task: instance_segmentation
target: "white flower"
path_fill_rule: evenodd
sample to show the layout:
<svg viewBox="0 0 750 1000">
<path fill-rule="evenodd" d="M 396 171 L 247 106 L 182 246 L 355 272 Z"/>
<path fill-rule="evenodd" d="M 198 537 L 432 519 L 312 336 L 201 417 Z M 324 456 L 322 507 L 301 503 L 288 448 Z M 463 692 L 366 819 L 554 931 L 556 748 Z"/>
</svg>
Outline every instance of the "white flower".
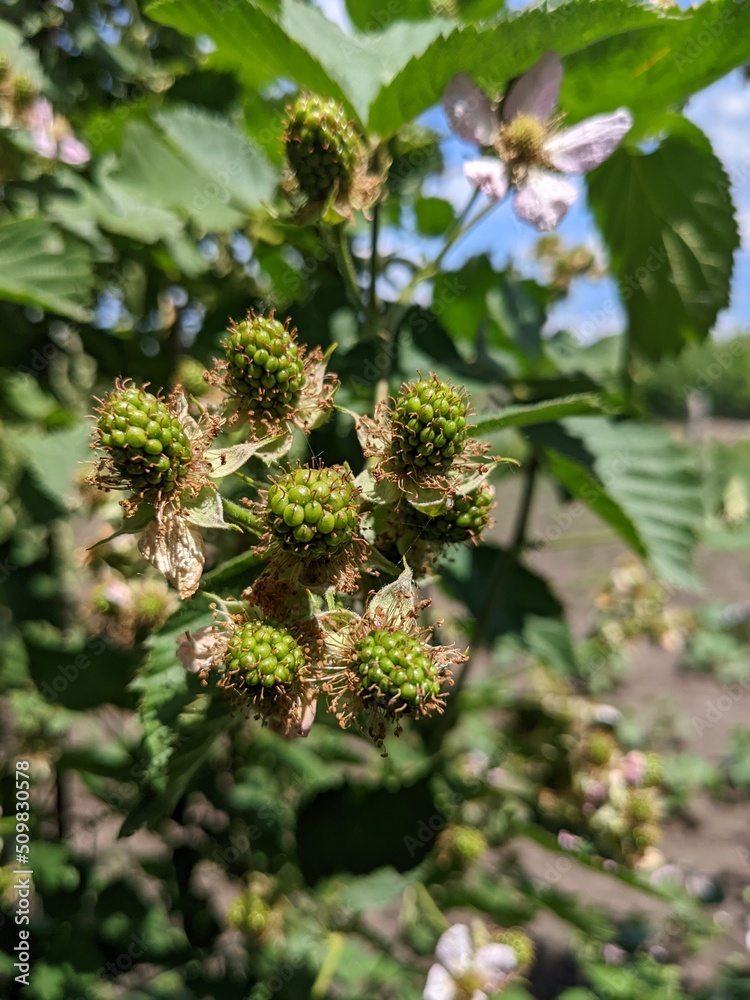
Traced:
<svg viewBox="0 0 750 1000">
<path fill-rule="evenodd" d="M 576 197 L 576 188 L 559 174 L 584 174 L 602 163 L 612 154 L 632 125 L 632 114 L 625 108 L 588 119 L 568 129 L 555 131 L 550 120 L 556 105 L 562 78 L 562 65 L 556 53 L 547 51 L 511 88 L 504 100 L 500 121 L 488 97 L 464 73 L 455 76 L 444 92 L 443 102 L 451 128 L 465 141 L 474 141 L 485 148 L 492 147 L 495 154 L 467 162 L 464 166 L 465 175 L 481 192 L 494 201 L 503 199 L 512 185 L 515 189 L 514 210 L 517 215 L 541 231 L 551 230 L 557 226 Z"/>
<path fill-rule="evenodd" d="M 430 968 L 423 994 L 423 1000 L 458 1000 L 465 997 L 475 1000 L 486 1000 L 488 995 L 496 993 L 505 983 L 510 973 L 516 968 L 517 960 L 515 953 L 510 946 L 496 943 L 485 944 L 475 949 L 472 944 L 469 926 L 458 924 L 449 928 L 440 938 L 436 948 L 437 963 Z"/>
<path fill-rule="evenodd" d="M 86 146 L 72 135 L 69 123 L 61 116 L 54 113 L 52 106 L 46 98 L 37 98 L 27 113 L 27 122 L 32 134 L 32 139 L 37 152 L 46 159 L 57 159 L 69 165 L 83 165 L 89 161 L 90 153 Z"/>
</svg>

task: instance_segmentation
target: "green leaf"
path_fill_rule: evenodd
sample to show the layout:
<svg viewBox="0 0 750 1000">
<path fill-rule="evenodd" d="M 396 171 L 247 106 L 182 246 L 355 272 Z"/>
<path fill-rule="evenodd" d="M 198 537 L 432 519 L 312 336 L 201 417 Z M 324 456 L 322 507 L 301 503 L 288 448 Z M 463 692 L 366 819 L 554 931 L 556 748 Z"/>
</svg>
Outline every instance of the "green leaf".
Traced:
<svg viewBox="0 0 750 1000">
<path fill-rule="evenodd" d="M 443 199 L 431 197 L 420 197 L 415 202 L 414 207 L 418 229 L 423 234 L 429 237 L 439 236 L 445 232 L 453 220 L 454 214 L 452 205 Z"/>
<path fill-rule="evenodd" d="M 637 553 L 647 560 L 665 582 L 680 587 L 696 587 L 696 581 L 691 565 L 697 530 L 703 515 L 700 486 L 690 455 L 676 444 L 664 429 L 632 421 L 613 422 L 601 417 L 573 417 L 563 421 L 559 427 L 549 425 L 533 429 L 531 439 L 543 447 L 549 471 L 574 496 L 589 506 Z"/>
<path fill-rule="evenodd" d="M 198 170 L 170 148 L 151 125 L 137 120 L 126 125 L 118 169 L 111 179 L 119 186 L 125 189 L 130 195 L 174 211 L 184 218 L 188 218 L 200 227 L 216 231 L 225 231 L 240 225 L 244 219 L 244 213 L 230 204 L 226 188 L 221 182 Z"/>
<path fill-rule="evenodd" d="M 154 824 L 168 816 L 198 770 L 212 751 L 215 739 L 230 723 L 229 708 L 224 698 L 211 691 L 207 692 L 196 675 L 188 673 L 177 658 L 176 645 L 179 636 L 214 622 L 205 600 L 197 596 L 187 605 L 183 605 L 151 641 L 149 656 L 130 687 L 139 695 L 138 714 L 143 731 L 141 746 L 143 787 L 139 801 L 124 822 L 119 836 L 127 836 L 145 824 Z"/>
<path fill-rule="evenodd" d="M 439 101 L 448 82 L 457 72 L 466 72 L 494 97 L 499 96 L 511 80 L 527 70 L 546 49 L 553 49 L 563 57 L 611 36 L 619 40 L 638 27 L 655 26 L 669 17 L 640 5 L 623 3 L 619 0 L 600 0 L 594 6 L 587 0 L 573 0 L 550 9 L 547 4 L 517 13 L 503 13 L 491 26 L 479 30 L 473 26 L 460 27 L 433 41 L 424 52 L 417 55 L 388 81 L 377 96 L 370 110 L 369 123 L 379 134 L 388 135 Z M 597 110 L 606 110 L 622 104 L 622 93 L 615 104 L 600 103 Z M 592 93 L 599 96 L 595 85 Z"/>
<path fill-rule="evenodd" d="M 400 897 L 411 880 L 390 867 L 385 867 L 372 872 L 364 877 L 352 881 L 341 890 L 338 897 L 338 903 L 346 909 L 358 913 L 385 906 Z"/>
<path fill-rule="evenodd" d="M 581 46 L 566 60 L 561 102 L 573 120 L 623 105 L 628 106 L 639 119 L 683 103 L 689 96 L 750 61 L 750 5 L 744 0 L 715 0 L 692 7 L 683 13 L 671 9 L 668 17 L 661 17 L 626 34 L 608 38 L 586 48 Z"/>
<path fill-rule="evenodd" d="M 183 105 L 156 112 L 154 118 L 183 158 L 208 179 L 213 179 L 220 192 L 219 197 L 223 197 L 249 212 L 258 208 L 273 197 L 277 181 L 276 172 L 255 146 L 230 122 L 203 109 Z"/>
<path fill-rule="evenodd" d="M 628 315 L 630 341 L 636 350 L 652 359 L 678 352 L 687 342 L 705 339 L 719 311 L 728 304 L 734 252 L 740 244 L 725 171 L 701 131 L 681 118 L 672 132 L 655 151 L 647 154 L 622 148 L 589 178 L 590 200 L 608 247 Z"/>
<path fill-rule="evenodd" d="M 0 224 L 0 299 L 32 306 L 81 321 L 89 318 L 88 302 L 93 279 L 90 255 L 82 245 L 65 238 L 61 232 L 40 219 L 29 219 Z"/>
<path fill-rule="evenodd" d="M 80 495 L 75 480 L 81 469 L 81 464 L 91 456 L 89 445 L 91 434 L 90 427 L 85 424 L 79 424 L 71 428 L 53 433 L 25 433 L 19 441 L 25 456 L 25 462 L 41 489 L 64 509 L 73 509 L 80 501 Z"/>
<path fill-rule="evenodd" d="M 522 634 L 529 620 L 536 617 L 561 617 L 562 606 L 546 581 L 522 564 L 514 553 L 489 545 L 484 545 L 468 551 L 444 569 L 442 576 L 445 587 L 455 597 L 466 605 L 472 617 L 477 620 L 486 615 L 486 636 L 488 640 L 510 633 Z"/>
<path fill-rule="evenodd" d="M 97 162 L 94 168 L 96 182 L 93 186 L 72 170 L 65 174 L 66 189 L 48 199 L 45 206 L 49 215 L 82 238 L 96 243 L 101 239 L 97 226 L 109 232 L 150 244 L 174 234 L 183 228 L 183 222 L 176 213 L 144 199 L 143 194 L 117 184 L 111 175 L 116 166 L 112 157 Z"/>
<path fill-rule="evenodd" d="M 13 74 L 27 77 L 40 90 L 45 84 L 45 77 L 36 51 L 27 45 L 23 34 L 13 25 L 3 19 L 0 23 L 0 53 L 6 58 L 9 69 Z"/>
<path fill-rule="evenodd" d="M 398 72 L 408 60 L 422 52 L 451 23 L 437 19 L 412 23 L 394 22 L 375 35 L 347 34 L 326 18 L 320 10 L 297 0 L 282 0 L 272 13 L 257 3 L 222 3 L 218 14 L 214 0 L 157 0 L 148 7 L 149 16 L 191 35 L 209 35 L 216 45 L 212 65 L 234 70 L 242 82 L 252 89 L 280 77 L 293 80 L 301 87 L 344 100 L 364 124 L 368 109 L 382 86 Z M 248 59 L 247 38 L 253 38 L 253 56 Z"/>
<path fill-rule="evenodd" d="M 474 437 L 512 427 L 521 427 L 557 421 L 565 417 L 601 413 L 603 409 L 601 397 L 594 393 L 583 393 L 565 397 L 552 399 L 537 403 L 525 405 L 510 405 L 496 414 L 481 415 L 475 418 L 471 433 Z"/>
</svg>

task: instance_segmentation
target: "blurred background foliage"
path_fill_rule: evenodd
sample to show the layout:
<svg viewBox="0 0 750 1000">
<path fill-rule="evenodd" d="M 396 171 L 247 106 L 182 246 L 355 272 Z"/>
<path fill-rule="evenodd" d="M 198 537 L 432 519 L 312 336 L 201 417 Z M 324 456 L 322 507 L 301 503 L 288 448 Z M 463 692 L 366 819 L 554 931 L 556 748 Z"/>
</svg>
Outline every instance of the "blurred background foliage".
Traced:
<svg viewBox="0 0 750 1000">
<path fill-rule="evenodd" d="M 687 956 L 720 936 L 721 885 L 681 870 L 658 845 L 664 823 L 688 818 L 696 795 L 740 803 L 750 790 L 748 726 L 735 726 L 719 759 L 686 749 L 685 718 L 652 723 L 599 701 L 614 696 L 647 646 L 676 655 L 684 676 L 705 675 L 747 697 L 748 607 L 678 596 L 699 587 L 693 551 L 738 552 L 750 545 L 750 457 L 746 441 L 693 439 L 680 426 L 692 398 L 699 417 L 748 418 L 748 341 L 707 339 L 718 313 L 727 304 L 738 233 L 726 174 L 704 135 L 680 114 L 690 95 L 750 60 L 750 4 L 717 0 L 684 12 L 665 4 L 570 0 L 515 12 L 496 0 L 411 0 L 393 5 L 347 0 L 347 34 L 302 0 L 157 0 L 151 3 L 4 3 L 0 12 L 0 532 L 3 848 L 0 976 L 9 995 L 51 1000 L 102 998 L 419 998 L 438 937 L 451 921 L 476 918 L 515 934 L 520 970 L 502 995 L 570 1000 L 738 1000 L 750 996 L 746 959 L 726 949 L 698 984 L 683 973 Z M 475 642 L 471 682 L 457 684 L 446 715 L 387 742 L 388 757 L 323 717 L 305 742 L 290 743 L 227 711 L 175 658 L 176 637 L 210 621 L 210 593 L 231 594 L 252 582 L 260 564 L 239 535 L 212 533 L 203 589 L 186 605 L 140 560 L 127 534 L 95 549 L 121 522 L 117 501 L 86 486 L 92 403 L 121 375 L 199 395 L 228 320 L 252 307 L 288 314 L 309 346 L 337 344 L 334 367 L 344 382 L 337 403 L 365 413 L 382 378 L 393 390 L 419 370 L 467 384 L 479 434 L 522 465 L 498 471 L 497 530 L 480 546 L 453 551 L 430 590 L 447 638 Z M 563 108 L 570 122 L 626 103 L 636 118 L 625 146 L 588 178 L 588 194 L 628 319 L 625 335 L 582 346 L 574 330 L 545 334 L 548 312 L 581 279 L 605 268 L 584 248 L 540 238 L 535 279 L 478 253 L 448 272 L 431 264 L 461 231 L 451 202 L 424 192 L 444 168 L 440 133 L 420 118 L 459 70 L 497 93 L 551 47 L 564 58 Z M 370 287 L 372 220 L 337 226 L 296 223 L 282 192 L 284 107 L 299 88 L 339 98 L 391 166 L 377 215 L 381 249 L 372 311 L 355 294 Z M 632 553 L 601 579 L 583 629 L 535 556 L 576 540 L 581 527 L 617 541 Z M 14 980 L 13 763 L 31 761 L 34 902 L 30 986 Z M 349 417 L 339 412 L 312 438 L 314 452 L 363 465 Z M 45 131 L 30 112 L 42 94 L 56 116 Z M 548 915 L 566 929 L 563 952 L 546 936 Z M 611 910 L 608 899 L 630 893 L 634 902 Z M 532 501 L 546 505 L 546 524 L 532 517 Z"/>
</svg>

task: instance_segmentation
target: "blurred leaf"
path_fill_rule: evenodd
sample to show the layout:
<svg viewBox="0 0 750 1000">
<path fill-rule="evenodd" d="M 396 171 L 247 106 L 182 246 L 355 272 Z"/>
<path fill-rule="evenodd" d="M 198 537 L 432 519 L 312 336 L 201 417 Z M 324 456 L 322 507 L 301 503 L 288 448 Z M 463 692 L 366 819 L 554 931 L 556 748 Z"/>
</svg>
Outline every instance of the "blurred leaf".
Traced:
<svg viewBox="0 0 750 1000">
<path fill-rule="evenodd" d="M 340 872 L 366 874 L 377 868 L 389 866 L 405 872 L 419 864 L 431 846 L 444 821 L 432 798 L 427 778 L 393 791 L 347 784 L 343 789 L 325 792 L 313 798 L 299 814 L 297 839 L 300 867 L 309 885 L 325 876 Z M 346 837 L 339 836 L 342 829 L 347 831 Z"/>
<path fill-rule="evenodd" d="M 89 446 L 91 435 L 90 425 L 80 423 L 70 428 L 52 433 L 26 433 L 19 443 L 23 450 L 26 464 L 40 488 L 64 510 L 73 508 L 81 501 L 76 482 L 82 471 L 82 464 L 90 458 L 91 452 Z"/>
<path fill-rule="evenodd" d="M 64 237 L 61 232 L 39 219 L 0 223 L 0 298 L 34 307 L 81 321 L 89 317 L 88 305 L 93 277 L 90 257 L 83 246 Z"/>
<path fill-rule="evenodd" d="M 366 912 L 389 904 L 399 897 L 411 881 L 391 867 L 378 869 L 363 877 L 350 882 L 342 888 L 338 895 L 338 904 L 355 913 Z"/>
<path fill-rule="evenodd" d="M 415 202 L 414 207 L 418 229 L 423 234 L 430 237 L 439 236 L 447 230 L 454 218 L 453 206 L 443 199 L 431 197 L 420 197 Z"/>
<path fill-rule="evenodd" d="M 563 420 L 559 427 L 544 425 L 530 431 L 531 438 L 545 449 L 545 460 L 552 475 L 610 525 L 633 550 L 646 559 L 664 581 L 675 586 L 693 588 L 697 584 L 691 565 L 697 530 L 703 515 L 700 489 L 691 456 L 676 444 L 665 430 L 655 426 L 628 421 L 616 423 L 600 417 L 574 417 Z"/>
<path fill-rule="evenodd" d="M 481 415 L 473 419 L 474 425 L 471 430 L 471 434 L 476 437 L 511 427 L 521 427 L 557 421 L 565 417 L 601 413 L 603 408 L 601 397 L 593 393 L 583 393 L 566 397 L 557 398 L 534 404 L 508 406 L 495 415 Z"/>
<path fill-rule="evenodd" d="M 594 5 L 588 0 L 572 0 L 550 8 L 546 5 L 517 12 L 503 12 L 492 25 L 478 30 L 475 26 L 457 27 L 444 37 L 439 37 L 392 76 L 377 95 L 370 110 L 370 125 L 381 134 L 390 134 L 440 100 L 446 85 L 457 72 L 466 72 L 493 97 L 499 96 L 511 80 L 528 69 L 544 50 L 553 49 L 563 56 L 583 49 L 606 37 L 622 38 L 638 26 L 656 26 L 666 17 L 654 9 L 623 3 L 619 0 L 600 0 Z M 616 104 L 600 104 L 597 110 L 606 110 L 621 104 L 621 95 Z M 628 89 L 621 84 L 620 95 Z"/>
<path fill-rule="evenodd" d="M 38 88 L 42 88 L 45 83 L 45 77 L 36 51 L 26 44 L 24 36 L 16 27 L 5 20 L 0 20 L 0 52 L 7 60 L 10 69 L 13 74 L 27 77 Z"/>
<path fill-rule="evenodd" d="M 743 0 L 714 0 L 710 3 L 694 5 L 682 13 L 674 7 L 651 22 L 633 26 L 634 30 L 626 34 L 616 34 L 589 47 L 579 46 L 565 62 L 566 71 L 562 89 L 562 104 L 574 120 L 602 111 L 625 105 L 648 121 L 648 115 L 682 103 L 691 95 L 750 60 L 750 6 Z"/>
<path fill-rule="evenodd" d="M 215 738 L 229 726 L 230 711 L 226 700 L 214 691 L 207 692 L 196 675 L 188 673 L 176 656 L 176 640 L 184 633 L 212 623 L 213 619 L 202 600 L 194 599 L 191 603 L 180 608 L 159 633 L 150 642 L 151 650 L 147 660 L 131 687 L 139 694 L 138 713 L 143 729 L 141 752 L 145 758 L 142 770 L 144 782 L 141 798 L 124 822 L 119 836 L 127 836 L 146 824 L 154 824 L 170 814 L 192 778 L 211 752 Z"/>
<path fill-rule="evenodd" d="M 408 60 L 419 53 L 450 24 L 437 19 L 414 23 L 391 22 L 374 36 L 347 35 L 319 10 L 296 0 L 282 0 L 274 12 L 255 3 L 227 4 L 218 18 L 212 0 L 156 0 L 147 8 L 151 17 L 191 35 L 209 35 L 218 46 L 212 62 L 220 68 L 232 68 L 247 86 L 255 88 L 278 77 L 294 80 L 302 88 L 345 100 L 362 122 L 366 122 L 368 109 L 383 84 L 394 76 Z M 246 38 L 253 38 L 253 59 L 247 57 Z"/>
<path fill-rule="evenodd" d="M 551 590 L 547 582 L 519 562 L 515 554 L 490 545 L 485 545 L 470 550 L 462 567 L 457 561 L 443 570 L 444 585 L 455 598 L 465 603 L 474 620 L 487 615 L 486 637 L 490 640 L 508 633 L 522 633 L 529 616 L 558 617 L 562 614 L 562 606 Z M 491 607 L 486 603 L 492 599 Z"/>
<path fill-rule="evenodd" d="M 701 131 L 682 119 L 669 136 L 650 154 L 621 148 L 589 178 L 590 199 L 608 247 L 628 317 L 629 339 L 635 350 L 652 359 L 679 352 L 686 343 L 706 338 L 720 310 L 728 304 L 734 252 L 740 244 L 726 172 Z"/>
<path fill-rule="evenodd" d="M 260 152 L 238 129 L 225 119 L 204 109 L 184 105 L 157 111 L 153 117 L 180 154 L 208 179 L 212 179 L 221 190 L 219 197 L 224 197 L 249 212 L 258 208 L 273 197 L 277 181 L 276 172 Z"/>
<path fill-rule="evenodd" d="M 141 121 L 132 121 L 126 127 L 117 171 L 112 176 L 112 180 L 132 196 L 171 209 L 207 230 L 224 231 L 240 225 L 244 217 L 241 211 L 231 205 L 226 185 L 200 170 L 173 151 L 152 126 Z"/>
</svg>

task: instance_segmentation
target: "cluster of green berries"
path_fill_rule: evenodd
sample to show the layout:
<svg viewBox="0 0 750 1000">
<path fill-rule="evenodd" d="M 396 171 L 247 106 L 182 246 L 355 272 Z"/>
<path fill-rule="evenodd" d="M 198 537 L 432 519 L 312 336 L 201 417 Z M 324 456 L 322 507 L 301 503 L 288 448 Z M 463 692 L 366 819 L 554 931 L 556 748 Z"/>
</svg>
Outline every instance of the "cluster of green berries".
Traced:
<svg viewBox="0 0 750 1000">
<path fill-rule="evenodd" d="M 233 326 L 224 345 L 232 392 L 241 398 L 249 411 L 276 419 L 285 417 L 296 403 L 305 380 L 303 359 L 293 331 L 271 316 L 264 317 L 250 314 L 247 319 Z"/>
<path fill-rule="evenodd" d="M 436 517 L 430 517 L 417 510 L 416 515 L 416 525 L 422 538 L 428 541 L 440 542 L 444 544 L 458 544 L 479 536 L 489 523 L 493 498 L 489 492 L 477 489 L 466 495 L 457 494 L 452 507 Z"/>
<path fill-rule="evenodd" d="M 372 631 L 356 645 L 354 653 L 355 669 L 358 673 L 364 690 L 376 689 L 384 701 L 390 702 L 394 698 L 399 699 L 411 708 L 416 708 L 440 693 L 439 668 L 430 658 L 423 643 L 418 639 L 401 630 L 376 629 Z"/>
<path fill-rule="evenodd" d="M 302 192 L 313 201 L 325 201 L 333 190 L 344 196 L 348 193 L 362 150 L 360 138 L 344 107 L 337 100 L 302 94 L 291 109 L 285 136 L 286 155 Z"/>
<path fill-rule="evenodd" d="M 263 687 L 267 688 L 290 684 L 304 665 L 305 654 L 293 636 L 285 629 L 270 622 L 250 621 L 234 630 L 229 640 L 224 667 L 229 674 L 239 671 L 246 685 L 251 688 Z"/>
<path fill-rule="evenodd" d="M 142 389 L 128 386 L 112 390 L 104 402 L 97 424 L 100 446 L 108 451 L 113 465 L 135 491 L 158 491 L 165 493 L 173 491 L 185 474 L 192 457 L 190 441 L 182 425 L 165 401 Z"/>
<path fill-rule="evenodd" d="M 359 522 L 357 491 L 350 473 L 340 465 L 322 468 L 303 467 L 282 475 L 268 490 L 266 514 L 267 524 L 272 533 L 287 550 L 304 557 L 315 559 L 337 554 L 351 542 L 358 530 Z"/>
<path fill-rule="evenodd" d="M 518 971 L 528 970 L 533 964 L 535 956 L 534 942 L 524 933 L 520 930 L 514 928 L 501 931 L 492 939 L 497 943 L 507 945 L 515 952 Z"/>
<path fill-rule="evenodd" d="M 395 452 L 403 466 L 422 469 L 445 467 L 464 450 L 468 436 L 467 425 L 468 402 L 454 387 L 433 377 L 404 384 L 397 398 L 392 416 Z"/>
</svg>

